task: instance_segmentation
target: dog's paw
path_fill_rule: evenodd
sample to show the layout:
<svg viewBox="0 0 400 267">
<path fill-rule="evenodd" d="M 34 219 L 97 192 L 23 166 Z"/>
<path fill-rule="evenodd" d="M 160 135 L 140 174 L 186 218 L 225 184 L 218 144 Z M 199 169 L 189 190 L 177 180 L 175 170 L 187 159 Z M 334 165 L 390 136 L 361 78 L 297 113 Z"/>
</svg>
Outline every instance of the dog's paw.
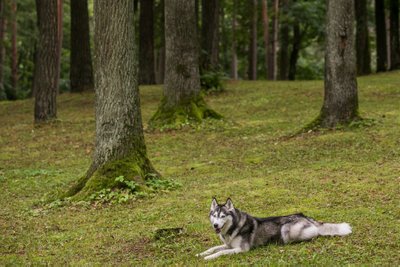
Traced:
<svg viewBox="0 0 400 267">
<path fill-rule="evenodd" d="M 204 257 L 204 260 L 211 260 L 217 257 L 213 255 L 211 255 L 209 256 Z"/>
</svg>

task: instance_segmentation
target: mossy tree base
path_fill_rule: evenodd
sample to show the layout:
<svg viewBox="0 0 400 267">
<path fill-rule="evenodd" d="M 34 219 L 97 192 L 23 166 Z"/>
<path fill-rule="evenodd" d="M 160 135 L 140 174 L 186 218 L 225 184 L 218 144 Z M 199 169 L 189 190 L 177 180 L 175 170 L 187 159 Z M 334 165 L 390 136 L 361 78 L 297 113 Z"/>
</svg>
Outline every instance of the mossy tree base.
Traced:
<svg viewBox="0 0 400 267">
<path fill-rule="evenodd" d="M 359 126 L 363 124 L 363 122 L 367 122 L 366 125 L 370 126 L 370 120 L 366 119 L 364 119 L 360 116 L 357 114 L 351 118 L 346 119 L 334 122 L 334 121 L 328 119 L 321 114 L 319 116 L 296 133 L 295 135 L 297 135 L 308 132 L 313 131 L 319 131 L 323 129 L 328 130 L 336 129 L 346 127 L 351 127 L 355 125 Z"/>
<path fill-rule="evenodd" d="M 167 128 L 175 129 L 191 123 L 196 123 L 200 122 L 205 119 L 209 118 L 216 119 L 220 119 L 223 117 L 213 110 L 209 108 L 202 97 L 196 98 L 176 106 L 169 106 L 164 98 L 156 113 L 154 114 L 149 123 L 150 128 L 154 129 Z"/>
<path fill-rule="evenodd" d="M 108 162 L 96 170 L 90 175 L 91 171 L 88 172 L 88 175 L 82 177 L 60 198 L 70 198 L 74 201 L 85 200 L 89 199 L 91 195 L 103 189 L 121 189 L 127 186 L 126 185 L 116 180 L 117 177 L 123 176 L 125 181 L 132 181 L 136 183 L 138 187 L 138 190 L 146 191 L 146 186 L 145 182 L 147 178 L 161 177 L 152 166 L 148 159 L 140 159 L 137 157 L 128 157 L 123 159 Z"/>
</svg>

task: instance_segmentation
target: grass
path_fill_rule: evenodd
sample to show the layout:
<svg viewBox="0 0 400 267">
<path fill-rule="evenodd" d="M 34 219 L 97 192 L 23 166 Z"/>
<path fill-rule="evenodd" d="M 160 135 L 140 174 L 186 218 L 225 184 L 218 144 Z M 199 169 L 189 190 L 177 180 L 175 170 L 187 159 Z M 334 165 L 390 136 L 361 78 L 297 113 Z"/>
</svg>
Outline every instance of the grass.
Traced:
<svg viewBox="0 0 400 267">
<path fill-rule="evenodd" d="M 318 220 L 330 222 L 349 222 L 353 227 L 353 234 L 347 237 L 319 238 L 310 242 L 284 246 L 272 245 L 255 249 L 245 254 L 225 256 L 211 262 L 216 265 L 240 265 L 244 264 L 271 265 L 400 265 L 400 72 L 393 72 L 359 78 L 360 115 L 375 122 L 373 126 L 305 134 L 292 138 L 283 138 L 299 130 L 318 115 L 323 99 L 323 81 L 269 82 L 232 82 L 227 85 L 227 92 L 218 96 L 208 96 L 207 101 L 211 108 L 226 116 L 224 121 L 209 121 L 192 128 L 185 128 L 179 131 L 145 132 L 149 156 L 156 169 L 166 177 L 181 183 L 182 187 L 174 191 L 162 193 L 156 197 L 140 199 L 123 205 L 99 206 L 72 205 L 67 207 L 43 209 L 40 204 L 47 195 L 66 188 L 88 170 L 94 143 L 94 96 L 90 94 L 64 94 L 58 97 L 59 123 L 33 128 L 33 101 L 0 102 L 0 187 L 2 192 L 0 200 L 0 265 L 186 265 L 203 265 L 204 261 L 194 255 L 220 242 L 208 223 L 208 213 L 212 195 L 222 200 L 230 196 L 237 207 L 256 216 L 282 215 L 300 211 Z M 156 110 L 161 98 L 161 87 L 141 87 L 143 118 L 146 123 Z M 160 228 L 183 228 L 183 233 L 154 238 Z"/>
</svg>

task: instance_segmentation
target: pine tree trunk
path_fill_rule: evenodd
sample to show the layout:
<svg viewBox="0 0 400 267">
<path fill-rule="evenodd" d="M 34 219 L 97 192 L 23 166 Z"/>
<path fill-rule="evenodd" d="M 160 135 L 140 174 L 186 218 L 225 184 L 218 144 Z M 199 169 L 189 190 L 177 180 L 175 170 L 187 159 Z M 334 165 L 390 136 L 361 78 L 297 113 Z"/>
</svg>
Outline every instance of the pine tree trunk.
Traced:
<svg viewBox="0 0 400 267">
<path fill-rule="evenodd" d="M 36 0 L 36 5 L 38 22 L 39 36 L 35 65 L 33 89 L 35 96 L 35 111 L 34 113 L 35 123 L 50 121 L 56 118 L 57 111 L 56 104 L 56 99 L 58 92 L 60 69 L 60 59 L 62 39 L 62 0 L 52 1 L 48 1 Z"/>
<path fill-rule="evenodd" d="M 375 0 L 375 20 L 376 28 L 375 26 L 376 38 L 376 42 L 377 64 L 377 72 L 386 71 L 388 66 L 387 61 L 387 55 L 386 32 L 385 15 L 384 6 L 384 1 L 380 0 Z"/>
<path fill-rule="evenodd" d="M 264 49 L 265 50 L 264 52 L 265 54 L 264 61 L 266 72 L 266 77 L 268 77 L 268 73 L 269 71 L 268 67 L 269 51 L 269 24 L 268 9 L 268 5 L 267 0 L 263 0 L 261 1 L 262 5 L 262 11 L 263 29 Z"/>
<path fill-rule="evenodd" d="M 165 21 L 166 55 L 166 68 L 164 82 L 164 97 L 157 111 L 150 120 L 150 127 L 155 128 L 166 127 L 178 128 L 192 121 L 200 121 L 205 118 L 209 117 L 214 118 L 220 118 L 220 115 L 208 108 L 200 94 L 200 82 L 197 34 L 196 29 L 195 0 L 165 0 Z"/>
<path fill-rule="evenodd" d="M 99 0 L 94 5 L 95 30 L 94 43 L 95 60 L 94 65 L 96 101 L 96 141 L 93 162 L 86 176 L 80 179 L 77 184 L 69 190 L 66 196 L 72 196 L 76 199 L 83 199 L 104 188 L 114 188 L 120 186 L 115 178 L 121 176 L 142 186 L 148 174 L 152 173 L 157 174 L 147 157 L 142 124 L 138 86 L 137 54 L 135 41 L 133 0 L 120 0 L 115 2 Z"/>
<path fill-rule="evenodd" d="M 390 68 L 391 70 L 400 69 L 400 53 L 399 20 L 399 0 L 390 0 L 390 54 L 391 58 L 390 63 Z"/>
<path fill-rule="evenodd" d="M 257 24 L 258 20 L 257 11 L 257 0 L 252 0 L 251 3 L 250 13 L 251 15 L 251 26 L 250 37 L 249 48 L 249 52 L 248 56 L 249 56 L 248 76 L 249 80 L 256 80 L 257 78 Z"/>
<path fill-rule="evenodd" d="M 4 0 L 0 0 L 0 101 L 2 100 L 6 100 L 7 98 L 5 91 L 4 82 L 4 77 L 3 68 L 5 56 L 5 48 L 4 44 L 5 30 L 5 20 L 6 22 L 4 7 L 5 7 L 4 2 Z"/>
<path fill-rule="evenodd" d="M 140 7 L 139 30 L 139 37 L 140 35 L 139 44 L 139 78 L 140 76 L 139 84 L 155 84 L 154 49 L 154 0 L 140 0 Z"/>
<path fill-rule="evenodd" d="M 370 58 L 369 36 L 368 31 L 367 5 L 367 0 L 355 0 L 355 5 L 356 27 L 356 47 L 357 69 L 357 75 L 365 75 L 371 73 Z"/>
<path fill-rule="evenodd" d="M 232 20 L 232 39 L 231 52 L 232 56 L 231 69 L 231 78 L 237 81 L 238 77 L 238 69 L 237 50 L 237 36 L 236 38 L 237 33 L 236 29 L 237 25 L 237 0 L 233 0 Z"/>
<path fill-rule="evenodd" d="M 268 68 L 268 79 L 271 80 L 276 80 L 276 75 L 277 57 L 278 35 L 278 29 L 279 25 L 278 21 L 279 7 L 279 0 L 274 0 L 273 3 L 273 8 L 274 6 L 272 18 L 273 25 L 270 37 L 269 61 Z"/>
<path fill-rule="evenodd" d="M 90 40 L 88 5 L 87 0 L 71 0 L 71 43 L 70 66 L 70 74 L 71 92 L 81 92 L 94 89 L 92 61 L 91 57 Z"/>
<path fill-rule="evenodd" d="M 158 50 L 157 51 L 157 57 L 155 61 L 156 63 L 156 71 L 155 75 L 157 85 L 158 84 L 163 84 L 164 82 L 165 66 L 165 47 L 164 20 L 165 22 L 164 13 L 164 0 L 160 0 L 156 13 L 157 18 L 157 23 L 161 23 L 160 24 L 158 28 L 160 29 L 158 33 L 160 40 L 160 45 Z"/>
<path fill-rule="evenodd" d="M 289 27 L 287 19 L 288 21 L 289 2 L 288 0 L 284 0 L 282 4 L 281 12 L 281 16 L 280 37 L 279 62 L 278 67 L 279 65 L 279 79 L 282 80 L 287 80 L 288 78 L 289 55 L 288 46 L 289 48 Z"/>
<path fill-rule="evenodd" d="M 202 0 L 202 17 L 201 40 L 202 44 L 201 63 L 201 71 L 204 72 L 210 71 L 214 71 L 219 69 L 219 17 L 220 5 L 219 0 Z"/>
<path fill-rule="evenodd" d="M 296 71 L 297 63 L 301 46 L 301 42 L 302 38 L 300 30 L 300 25 L 299 21 L 295 20 L 293 26 L 293 30 L 292 49 L 290 59 L 289 69 L 288 78 L 290 80 L 295 80 Z"/>
<path fill-rule="evenodd" d="M 12 100 L 16 100 L 17 98 L 18 75 L 18 59 L 17 38 L 17 4 L 16 0 L 12 0 L 11 3 L 11 18 L 12 18 L 10 22 L 11 30 L 11 88 L 8 95 L 8 99 Z"/>
<path fill-rule="evenodd" d="M 354 1 L 342 0 L 328 0 L 327 14 L 326 43 L 325 66 L 325 89 L 324 102 L 318 122 L 323 127 L 331 128 L 339 124 L 347 124 L 356 119 L 359 119 L 358 114 L 358 103 L 356 73 L 356 56 L 355 56 L 353 27 L 354 17 Z"/>
</svg>

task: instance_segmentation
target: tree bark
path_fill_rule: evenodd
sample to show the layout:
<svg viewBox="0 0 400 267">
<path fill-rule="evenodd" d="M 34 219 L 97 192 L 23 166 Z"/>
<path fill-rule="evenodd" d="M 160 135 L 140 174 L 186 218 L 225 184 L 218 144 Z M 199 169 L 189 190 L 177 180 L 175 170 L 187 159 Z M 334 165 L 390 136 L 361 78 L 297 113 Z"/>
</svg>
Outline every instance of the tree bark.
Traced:
<svg viewBox="0 0 400 267">
<path fill-rule="evenodd" d="M 356 72 L 356 61 L 354 45 L 353 23 L 354 19 L 354 1 L 342 0 L 328 0 L 327 17 L 325 64 L 325 89 L 324 102 L 318 122 L 321 126 L 329 128 L 337 126 L 339 124 L 347 124 L 354 120 L 359 119 L 358 114 L 358 102 Z"/>
<path fill-rule="evenodd" d="M 400 69 L 400 53 L 399 20 L 399 0 L 390 0 L 390 54 L 391 58 L 390 63 L 390 68 L 391 70 Z"/>
<path fill-rule="evenodd" d="M 300 24 L 299 22 L 296 18 L 293 25 L 293 30 L 292 49 L 290 59 L 289 70 L 288 79 L 291 80 L 295 80 L 296 71 L 297 63 L 299 57 L 299 53 L 301 48 L 302 34 L 301 36 Z"/>
<path fill-rule="evenodd" d="M 256 80 L 257 78 L 257 25 L 258 19 L 257 12 L 258 14 L 257 4 L 257 0 L 253 0 L 252 2 L 251 0 L 251 9 L 250 7 L 251 13 L 250 11 L 251 17 L 251 29 L 250 33 L 249 52 L 249 63 L 248 76 L 249 80 Z"/>
<path fill-rule="evenodd" d="M 165 66 L 165 45 L 164 20 L 165 22 L 164 13 L 164 0 L 160 0 L 159 4 L 156 11 L 157 21 L 160 24 L 158 28 L 160 29 L 159 33 L 158 33 L 160 40 L 160 46 L 158 50 L 157 49 L 156 67 L 156 71 L 155 75 L 157 85 L 158 84 L 163 84 L 164 82 Z"/>
<path fill-rule="evenodd" d="M 35 110 L 34 115 L 35 123 L 50 121 L 56 119 L 57 112 L 56 103 L 56 99 L 58 92 L 60 69 L 60 59 L 62 39 L 62 0 L 52 1 L 46 1 L 36 0 L 36 5 L 38 22 L 39 36 L 35 66 L 33 89 L 35 96 Z"/>
<path fill-rule="evenodd" d="M 11 30 L 11 87 L 8 93 L 8 99 L 11 100 L 16 100 L 17 98 L 18 75 L 18 59 L 17 38 L 17 4 L 16 0 L 12 0 L 11 3 L 11 18 L 10 22 Z"/>
<path fill-rule="evenodd" d="M 70 63 L 70 74 L 71 92 L 81 92 L 94 89 L 92 59 L 91 60 L 90 38 L 88 4 L 87 0 L 71 0 L 71 40 Z"/>
<path fill-rule="evenodd" d="M 355 5 L 356 27 L 356 49 L 357 75 L 366 75 L 371 73 L 370 58 L 369 36 L 368 31 L 367 5 L 367 0 L 355 0 Z"/>
<path fill-rule="evenodd" d="M 195 0 L 165 0 L 165 21 L 166 55 L 166 69 L 164 83 L 164 97 L 157 111 L 150 120 L 150 127 L 157 128 L 166 126 L 176 128 L 193 121 L 200 121 L 204 118 L 210 117 L 219 118 L 219 115 L 207 107 L 203 99 L 200 95 L 200 81 L 198 51 L 195 12 Z"/>
<path fill-rule="evenodd" d="M 201 40 L 202 44 L 201 63 L 201 71 L 203 72 L 211 71 L 215 71 L 219 69 L 219 17 L 220 5 L 219 0 L 202 0 L 202 25 Z"/>
<path fill-rule="evenodd" d="M 387 52 L 386 33 L 385 14 L 384 1 L 380 0 L 375 0 L 375 20 L 376 28 L 375 26 L 376 38 L 376 42 L 377 64 L 377 72 L 386 71 L 388 66 L 387 57 Z"/>
<path fill-rule="evenodd" d="M 237 26 L 237 0 L 233 0 L 232 20 L 232 39 L 231 52 L 232 56 L 231 69 L 231 78 L 237 81 L 238 77 L 238 69 L 237 50 L 237 36 L 236 38 L 237 32 L 236 30 Z"/>
<path fill-rule="evenodd" d="M 268 5 L 267 0 L 263 0 L 261 1 L 262 5 L 262 11 L 263 29 L 264 49 L 265 50 L 264 52 L 265 54 L 264 61 L 266 72 L 266 77 L 268 77 L 269 68 L 268 70 L 269 62 L 269 24 L 268 9 Z"/>
<path fill-rule="evenodd" d="M 140 39 L 139 42 L 139 84 L 155 84 L 154 49 L 154 0 L 140 0 L 140 7 L 139 30 Z"/>
<path fill-rule="evenodd" d="M 6 22 L 5 13 L 4 7 L 5 9 L 4 0 L 0 0 L 0 101 L 2 100 L 6 100 L 7 98 L 5 90 L 4 82 L 4 78 L 3 67 L 5 59 L 5 47 L 4 43 L 5 39 L 5 26 Z"/>
<path fill-rule="evenodd" d="M 278 29 L 279 25 L 278 21 L 279 7 L 279 0 L 274 0 L 273 5 L 273 12 L 272 19 L 273 25 L 271 33 L 270 42 L 269 56 L 268 73 L 268 79 L 271 80 L 276 80 L 276 73 L 277 57 L 278 35 Z"/>
<path fill-rule="evenodd" d="M 288 19 L 289 2 L 288 0 L 284 0 L 282 4 L 280 20 L 281 20 L 280 33 L 280 38 L 279 61 L 279 79 L 282 80 L 287 80 L 288 78 L 289 55 L 288 46 L 289 48 L 289 27 L 287 19 Z"/>
<path fill-rule="evenodd" d="M 95 150 L 92 164 L 85 177 L 81 178 L 76 185 L 72 187 L 66 195 L 71 196 L 75 199 L 83 199 L 104 188 L 113 188 L 121 186 L 114 178 L 121 176 L 142 185 L 149 174 L 157 174 L 147 157 L 142 124 L 138 86 L 137 56 L 135 40 L 133 0 L 121 0 L 114 2 L 102 0 L 97 0 L 94 4 L 95 31 L 94 40 L 95 45 L 94 49 L 95 57 L 94 71 L 96 99 L 96 137 Z"/>
</svg>

